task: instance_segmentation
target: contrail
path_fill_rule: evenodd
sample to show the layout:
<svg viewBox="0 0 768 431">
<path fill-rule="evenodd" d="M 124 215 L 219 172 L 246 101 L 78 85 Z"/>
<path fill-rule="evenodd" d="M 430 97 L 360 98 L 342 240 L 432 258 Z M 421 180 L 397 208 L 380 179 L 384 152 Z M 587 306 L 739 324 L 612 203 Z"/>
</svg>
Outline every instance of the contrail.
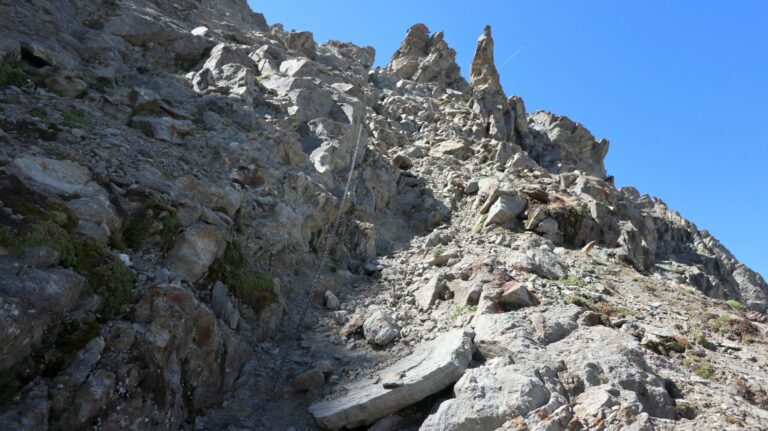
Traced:
<svg viewBox="0 0 768 431">
<path fill-rule="evenodd" d="M 502 63 L 501 67 L 504 67 L 521 52 L 524 48 L 524 46 L 522 46 L 519 48 L 510 56 Z"/>
</svg>

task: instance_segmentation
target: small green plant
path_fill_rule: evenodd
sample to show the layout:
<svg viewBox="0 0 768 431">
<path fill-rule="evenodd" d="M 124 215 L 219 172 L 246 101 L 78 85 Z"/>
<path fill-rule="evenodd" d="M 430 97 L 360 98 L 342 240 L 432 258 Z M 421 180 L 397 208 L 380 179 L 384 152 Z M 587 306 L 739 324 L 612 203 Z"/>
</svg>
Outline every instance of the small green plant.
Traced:
<svg viewBox="0 0 768 431">
<path fill-rule="evenodd" d="M 31 83 L 37 84 L 41 82 L 41 77 L 35 68 L 21 61 L 9 62 L 0 66 L 0 87 L 3 87 L 11 85 L 21 87 Z"/>
<path fill-rule="evenodd" d="M 488 216 L 487 213 L 482 215 L 479 221 L 473 226 L 472 231 L 475 234 L 481 234 L 484 225 L 486 221 Z"/>
<path fill-rule="evenodd" d="M 477 305 L 463 305 L 457 304 L 452 311 L 451 316 L 452 320 L 456 320 L 458 318 L 466 314 L 473 313 L 477 311 Z"/>
<path fill-rule="evenodd" d="M 718 316 L 718 317 L 707 319 L 707 326 L 711 329 L 718 332 L 727 332 L 728 326 L 727 318 L 723 316 Z"/>
<path fill-rule="evenodd" d="M 225 250 L 224 256 L 213 263 L 208 277 L 210 281 L 222 280 L 226 283 L 235 298 L 252 308 L 257 313 L 277 300 L 274 280 L 266 274 L 250 268 L 241 250 L 240 246 L 236 243 L 229 243 Z"/>
<path fill-rule="evenodd" d="M 442 247 L 438 247 L 433 250 L 433 255 L 434 257 L 438 257 L 444 254 L 445 253 L 445 249 Z"/>
<path fill-rule="evenodd" d="M 703 362 L 698 365 L 694 371 L 694 373 L 700 377 L 705 379 L 709 379 L 713 376 L 715 372 L 714 368 L 709 362 Z"/>
<path fill-rule="evenodd" d="M 585 281 L 575 276 L 569 274 L 568 276 L 559 278 L 557 282 L 564 285 L 578 287 L 582 287 L 586 285 Z"/>
<path fill-rule="evenodd" d="M 617 308 L 617 314 L 618 314 L 622 317 L 632 317 L 636 315 L 635 311 L 627 307 L 623 306 Z"/>
<path fill-rule="evenodd" d="M 698 327 L 694 327 L 691 333 L 694 343 L 701 346 L 708 346 L 709 342 L 702 330 Z"/>
<path fill-rule="evenodd" d="M 725 301 L 725 305 L 726 304 L 733 309 L 739 311 L 743 309 L 744 307 L 739 301 L 735 300 L 729 300 Z"/>
<path fill-rule="evenodd" d="M 81 111 L 63 111 L 62 115 L 65 125 L 71 128 L 80 128 L 85 127 L 90 123 L 85 113 Z"/>
</svg>

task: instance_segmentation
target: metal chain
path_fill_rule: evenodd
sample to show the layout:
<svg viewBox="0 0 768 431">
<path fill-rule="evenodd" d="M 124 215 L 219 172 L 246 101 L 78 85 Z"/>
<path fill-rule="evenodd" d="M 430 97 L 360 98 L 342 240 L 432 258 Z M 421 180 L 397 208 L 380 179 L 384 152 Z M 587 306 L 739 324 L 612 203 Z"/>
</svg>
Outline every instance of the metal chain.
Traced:
<svg viewBox="0 0 768 431">
<path fill-rule="evenodd" d="M 328 234 L 325 249 L 322 256 L 321 261 L 311 285 L 312 286 L 308 295 L 301 314 L 297 323 L 293 338 L 294 340 L 298 340 L 302 325 L 311 304 L 311 301 L 318 288 L 322 273 L 334 242 L 333 240 L 337 233 L 342 217 L 344 208 L 348 199 L 353 176 L 357 161 L 360 140 L 363 128 L 363 124 L 361 124 L 359 130 L 344 191 L 334 223 Z"/>
<path fill-rule="evenodd" d="M 292 337 L 289 341 L 298 341 L 301 332 L 301 328 L 311 305 L 311 301 L 319 286 L 322 273 L 333 245 L 342 217 L 344 210 L 348 200 L 353 176 L 357 162 L 362 131 L 365 126 L 364 122 L 361 122 L 344 190 L 334 222 L 328 234 L 325 248 L 323 252 L 321 260 L 311 284 L 311 288 L 306 298 L 306 301 L 300 314 Z M 281 372 L 279 377 L 273 381 L 271 393 L 275 393 L 278 385 L 283 376 Z M 280 357 L 278 369 L 282 371 L 285 359 L 285 355 Z"/>
</svg>

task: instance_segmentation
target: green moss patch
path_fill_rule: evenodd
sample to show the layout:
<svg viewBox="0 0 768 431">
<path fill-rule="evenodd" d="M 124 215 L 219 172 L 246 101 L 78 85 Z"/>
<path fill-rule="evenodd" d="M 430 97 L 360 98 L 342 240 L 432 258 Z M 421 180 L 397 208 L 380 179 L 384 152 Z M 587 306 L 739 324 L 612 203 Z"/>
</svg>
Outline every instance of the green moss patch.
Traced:
<svg viewBox="0 0 768 431">
<path fill-rule="evenodd" d="M 43 81 L 38 71 L 32 66 L 22 61 L 18 61 L 16 62 L 10 62 L 0 65 L 0 87 L 11 86 L 11 85 L 21 87 L 31 83 L 38 84 Z"/>
<path fill-rule="evenodd" d="M 159 242 L 159 246 L 163 252 L 169 251 L 173 244 L 173 240 L 182 227 L 176 216 L 176 211 L 171 207 L 165 204 L 155 194 L 149 194 L 145 198 L 139 209 L 134 213 L 126 218 L 121 238 L 117 237 L 112 240 L 114 244 L 133 249 L 142 248 L 150 238 L 156 237 Z"/>
<path fill-rule="evenodd" d="M 77 219 L 62 203 L 43 196 L 25 187 L 16 179 L 9 177 L 0 177 L 0 201 L 17 215 L 24 216 L 19 221 L 4 213 L 0 216 L 0 245 L 13 253 L 20 253 L 29 248 L 47 246 L 59 252 L 62 266 L 70 268 L 85 278 L 88 290 L 102 295 L 104 300 L 100 312 L 106 316 L 116 315 L 122 306 L 130 301 L 135 279 L 135 275 L 105 247 L 95 241 L 76 232 Z"/>
<path fill-rule="evenodd" d="M 581 287 L 586 285 L 585 281 L 577 277 L 572 275 L 567 275 L 569 276 L 558 278 L 557 282 L 564 285 L 571 286 Z"/>
<path fill-rule="evenodd" d="M 90 123 L 89 119 L 83 111 L 75 110 L 70 111 L 66 111 L 62 112 L 62 115 L 65 125 L 71 128 L 82 128 L 88 126 Z"/>
<path fill-rule="evenodd" d="M 472 231 L 473 233 L 478 235 L 481 234 L 484 225 L 486 220 L 487 220 L 488 215 L 487 213 L 482 215 L 477 223 L 473 226 Z"/>
<path fill-rule="evenodd" d="M 246 261 L 238 244 L 234 243 L 229 243 L 222 258 L 216 260 L 212 265 L 208 277 L 211 282 L 221 280 L 226 283 L 232 293 L 240 302 L 249 306 L 257 313 L 278 300 L 274 282 L 267 274 L 251 269 Z"/>
</svg>

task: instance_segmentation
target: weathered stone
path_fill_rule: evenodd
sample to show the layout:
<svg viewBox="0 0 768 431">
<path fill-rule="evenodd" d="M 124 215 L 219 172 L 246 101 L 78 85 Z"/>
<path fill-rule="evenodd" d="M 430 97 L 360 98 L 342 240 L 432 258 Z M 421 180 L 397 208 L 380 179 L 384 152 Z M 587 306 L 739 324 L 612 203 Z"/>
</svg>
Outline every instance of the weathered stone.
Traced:
<svg viewBox="0 0 768 431">
<path fill-rule="evenodd" d="M 167 260 L 168 268 L 181 279 L 191 281 L 197 281 L 205 274 L 215 258 L 223 253 L 226 239 L 221 229 L 207 224 L 196 224 L 186 229 L 169 253 Z"/>
<path fill-rule="evenodd" d="M 80 389 L 75 396 L 72 406 L 61 420 L 61 423 L 68 427 L 75 428 L 80 427 L 92 420 L 111 398 L 115 385 L 116 376 L 111 372 L 104 370 L 96 370 L 94 373 L 90 374 L 84 385 Z"/>
<path fill-rule="evenodd" d="M 355 313 L 349 320 L 339 331 L 339 336 L 343 338 L 355 332 L 360 329 L 363 325 L 365 321 L 364 315 Z"/>
<path fill-rule="evenodd" d="M 400 385 L 392 389 L 387 389 L 368 380 L 360 382 L 349 388 L 345 395 L 314 403 L 310 406 L 309 411 L 321 426 L 332 429 L 346 427 L 351 428 L 372 423 L 381 418 L 419 401 L 446 388 L 460 378 L 470 361 L 474 350 L 471 333 L 467 333 L 462 330 L 454 330 L 416 348 L 412 354 L 380 372 L 379 376 L 400 375 Z"/>
<path fill-rule="evenodd" d="M 340 301 L 339 300 L 334 293 L 329 290 L 327 290 L 324 295 L 324 304 L 327 309 L 333 310 L 338 309 L 340 305 Z"/>
<path fill-rule="evenodd" d="M 88 169 L 76 163 L 66 160 L 58 160 L 41 157 L 25 156 L 16 159 L 4 167 L 5 172 L 17 177 L 29 187 L 44 193 L 68 196 L 81 194 L 87 191 L 87 187 L 91 184 L 91 175 Z"/>
<path fill-rule="evenodd" d="M 526 286 L 517 282 L 512 281 L 506 283 L 501 287 L 502 291 L 498 301 L 504 308 L 509 308 L 516 309 L 524 307 L 536 306 L 540 303 L 535 296 L 526 288 Z"/>
<path fill-rule="evenodd" d="M 557 256 L 548 250 L 544 250 L 540 248 L 529 249 L 525 252 L 517 252 L 512 255 L 509 264 L 515 267 L 536 273 L 542 276 L 555 279 L 567 276 L 567 270 L 558 260 Z"/>
<path fill-rule="evenodd" d="M 302 373 L 295 377 L 293 381 L 293 389 L 298 392 L 305 392 L 319 389 L 325 382 L 323 371 L 317 368 L 313 368 Z"/>
<path fill-rule="evenodd" d="M 480 354 L 487 359 L 499 357 L 504 358 L 509 357 L 517 363 L 536 362 L 543 362 L 547 356 L 546 351 L 535 341 L 536 335 L 529 322 L 523 318 L 512 313 L 498 313 L 496 314 L 482 314 L 475 316 L 472 323 L 475 333 L 475 343 Z"/>
<path fill-rule="evenodd" d="M 500 428 L 506 421 L 518 416 L 524 415 L 533 410 L 546 404 L 550 397 L 550 391 L 531 369 L 517 365 L 495 366 L 491 365 L 467 370 L 454 387 L 456 398 L 442 402 L 436 412 L 430 415 L 420 427 L 419 431 L 437 431 L 494 430 Z"/>
<path fill-rule="evenodd" d="M 217 317 L 221 319 L 232 329 L 236 329 L 240 320 L 240 315 L 230 296 L 226 285 L 219 281 L 214 284 L 211 295 L 211 307 Z"/>
<path fill-rule="evenodd" d="M 474 153 L 471 147 L 468 146 L 463 142 L 459 140 L 450 140 L 442 142 L 435 147 L 434 151 L 440 154 L 452 156 L 460 160 L 465 160 L 471 157 Z"/>
<path fill-rule="evenodd" d="M 280 72 L 289 76 L 296 77 L 304 77 L 313 76 L 316 72 L 314 64 L 311 60 L 304 58 L 298 58 L 296 59 L 292 59 L 282 62 L 280 66 Z"/>
<path fill-rule="evenodd" d="M 413 292 L 417 306 L 423 311 L 428 310 L 434 303 L 438 297 L 440 292 L 445 286 L 442 274 L 436 273 L 424 284 L 417 287 Z"/>
<path fill-rule="evenodd" d="M 485 225 L 496 224 L 500 225 L 516 219 L 523 211 L 527 204 L 527 199 L 517 195 L 505 194 L 501 194 L 495 202 L 493 203 L 488 211 Z"/>
<path fill-rule="evenodd" d="M 584 310 L 573 303 L 565 306 L 558 306 L 547 309 L 545 312 L 532 314 L 529 318 L 533 327 L 538 334 L 540 340 L 545 344 L 553 343 L 562 339 L 567 336 L 578 327 L 577 320 Z"/>
<path fill-rule="evenodd" d="M 531 127 L 534 132 L 534 141 L 528 149 L 529 154 L 543 166 L 554 172 L 565 172 L 578 170 L 601 179 L 607 175 L 604 165 L 604 159 L 608 151 L 609 143 L 605 139 L 597 141 L 591 133 L 579 123 L 575 122 L 564 116 L 560 116 L 544 111 L 539 111 L 531 115 Z"/>
<path fill-rule="evenodd" d="M 144 134 L 149 137 L 168 142 L 175 143 L 179 142 L 194 129 L 193 123 L 188 120 L 178 120 L 173 118 L 167 117 L 136 116 L 131 119 L 131 127 L 136 128 Z"/>
<path fill-rule="evenodd" d="M 380 346 L 385 346 L 390 343 L 399 336 L 399 328 L 393 319 L 383 311 L 380 310 L 375 312 L 365 320 L 363 327 L 364 335 L 369 342 Z"/>
</svg>

